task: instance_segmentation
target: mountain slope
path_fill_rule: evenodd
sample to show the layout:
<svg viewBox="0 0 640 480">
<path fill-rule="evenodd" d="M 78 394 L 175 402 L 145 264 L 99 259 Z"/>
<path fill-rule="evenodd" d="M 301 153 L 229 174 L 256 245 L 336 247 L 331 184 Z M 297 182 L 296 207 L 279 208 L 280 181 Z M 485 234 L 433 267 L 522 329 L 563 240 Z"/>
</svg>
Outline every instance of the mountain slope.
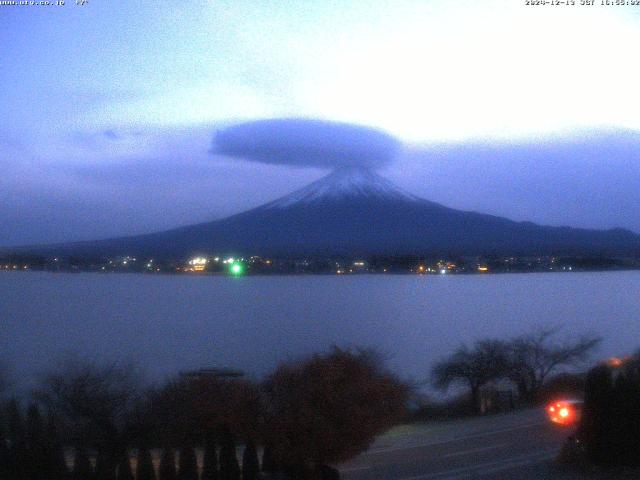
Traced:
<svg viewBox="0 0 640 480">
<path fill-rule="evenodd" d="M 629 231 L 618 229 L 602 231 L 559 227 L 546 227 L 527 222 L 515 222 L 500 217 L 451 209 L 404 192 L 385 179 L 370 171 L 356 168 L 340 169 L 293 193 L 262 206 L 221 220 L 140 236 L 44 247 L 31 250 L 89 255 L 126 255 L 183 256 L 198 253 L 238 253 L 263 255 L 340 254 L 449 254 L 472 255 L 496 253 L 502 255 L 580 254 L 600 253 L 640 255 L 640 236 Z"/>
</svg>

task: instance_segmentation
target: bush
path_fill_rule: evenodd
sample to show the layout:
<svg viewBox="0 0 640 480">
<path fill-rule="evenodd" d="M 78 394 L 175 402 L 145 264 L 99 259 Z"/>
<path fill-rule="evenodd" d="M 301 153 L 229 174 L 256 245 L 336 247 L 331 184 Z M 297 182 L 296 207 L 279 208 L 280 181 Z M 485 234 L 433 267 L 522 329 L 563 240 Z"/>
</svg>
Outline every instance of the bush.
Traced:
<svg viewBox="0 0 640 480">
<path fill-rule="evenodd" d="M 220 465 L 219 480 L 240 480 L 240 468 L 237 460 L 235 442 L 232 434 L 228 429 L 224 429 L 221 436 Z"/>
<path fill-rule="evenodd" d="M 8 429 L 8 435 L 9 445 L 8 452 L 9 462 L 7 466 L 10 473 L 10 478 L 22 478 L 26 476 L 25 466 L 27 461 L 27 450 L 25 428 L 23 417 L 19 402 L 16 399 L 9 402 L 6 413 Z"/>
<path fill-rule="evenodd" d="M 159 480 L 176 480 L 175 456 L 173 448 L 165 447 L 162 452 L 160 464 L 159 469 Z"/>
<path fill-rule="evenodd" d="M 178 480 L 197 480 L 198 477 L 197 472 L 197 465 L 194 450 L 192 445 L 189 444 L 180 449 L 179 457 Z"/>
<path fill-rule="evenodd" d="M 578 432 L 579 437 L 586 445 L 588 458 L 595 463 L 605 464 L 636 465 L 640 464 L 640 359 L 632 358 L 619 367 L 601 365 L 594 368 L 587 375 L 585 387 L 585 403 L 581 422 Z"/>
<path fill-rule="evenodd" d="M 134 479 L 132 471 L 128 454 L 126 454 L 122 457 L 118 467 L 118 471 L 117 480 L 132 480 Z"/>
<path fill-rule="evenodd" d="M 7 446 L 8 439 L 5 438 L 2 421 L 0 424 L 0 478 L 8 478 L 10 474 L 9 465 L 10 463 L 9 450 Z"/>
<path fill-rule="evenodd" d="M 275 473 L 278 469 L 275 463 L 275 459 L 273 457 L 273 451 L 272 447 L 268 444 L 266 444 L 263 451 L 261 467 L 261 471 L 266 474 L 270 474 Z"/>
<path fill-rule="evenodd" d="M 205 441 L 203 463 L 202 480 L 218 480 L 218 459 L 216 449 L 216 444 L 214 440 L 210 437 Z"/>
<path fill-rule="evenodd" d="M 101 468 L 106 472 L 115 471 L 117 464 L 126 453 L 126 449 L 135 439 L 133 432 L 138 428 L 137 411 L 142 400 L 141 384 L 136 368 L 129 364 L 104 364 L 89 362 L 70 357 L 51 370 L 42 380 L 35 397 L 51 412 L 56 413 L 58 424 L 62 426 L 66 442 L 70 440 L 76 445 L 98 449 L 103 455 L 101 459 Z"/>
<path fill-rule="evenodd" d="M 256 449 L 255 444 L 250 439 L 247 444 L 243 453 L 242 470 L 242 476 L 243 480 L 257 480 L 259 472 L 259 463 Z"/>
<path fill-rule="evenodd" d="M 249 381 L 242 379 L 228 379 L 205 375 L 198 378 L 181 377 L 169 383 L 159 390 L 151 394 L 151 417 L 155 420 L 157 436 L 167 443 L 182 444 L 197 439 L 204 439 L 217 436 L 223 428 L 229 429 L 235 435 L 241 438 L 255 436 L 260 415 L 260 396 L 257 387 Z"/>
<path fill-rule="evenodd" d="M 106 453 L 102 450 L 99 450 L 97 454 L 96 463 L 96 480 L 116 480 L 116 474 L 115 467 L 113 467 L 112 462 L 108 461 Z"/>
<path fill-rule="evenodd" d="M 73 478 L 76 480 L 85 480 L 93 478 L 93 472 L 89 458 L 87 452 L 83 447 L 76 449 Z M 119 480 L 124 480 L 126 477 L 119 477 Z M 130 480 L 131 476 L 130 478 L 126 478 L 126 480 Z M 128 457 L 127 460 L 128 463 Z"/>
<path fill-rule="evenodd" d="M 470 404 L 468 394 L 464 393 L 450 398 L 445 401 L 429 402 L 422 405 L 412 412 L 411 421 L 419 422 L 423 422 L 431 420 L 442 420 L 466 417 L 475 415 L 475 409 Z"/>
<path fill-rule="evenodd" d="M 377 435 L 391 427 L 402 418 L 408 394 L 408 387 L 383 368 L 378 356 L 370 351 L 347 351 L 336 348 L 328 355 L 317 355 L 304 362 L 279 366 L 265 383 L 266 426 L 264 436 L 276 464 L 291 472 L 295 472 L 298 478 L 305 478 L 305 469 L 314 469 L 320 465 L 343 462 L 366 450 Z"/>
<path fill-rule="evenodd" d="M 545 403 L 549 403 L 559 398 L 565 397 L 576 398 L 583 398 L 585 385 L 585 375 L 583 374 L 562 373 L 548 379 L 539 392 L 539 400 Z"/>
<path fill-rule="evenodd" d="M 63 447 L 59 437 L 58 429 L 54 415 L 51 413 L 48 414 L 46 429 L 47 442 L 46 451 L 46 459 L 47 469 L 49 476 L 52 480 L 62 480 L 68 476 L 67 466 L 65 460 Z M 97 480 L 115 480 L 115 472 L 112 477 L 100 476 Z"/>
<path fill-rule="evenodd" d="M 150 453 L 148 449 L 144 447 L 139 449 L 137 458 L 138 458 L 136 477 L 136 480 L 155 480 L 155 474 Z"/>
</svg>

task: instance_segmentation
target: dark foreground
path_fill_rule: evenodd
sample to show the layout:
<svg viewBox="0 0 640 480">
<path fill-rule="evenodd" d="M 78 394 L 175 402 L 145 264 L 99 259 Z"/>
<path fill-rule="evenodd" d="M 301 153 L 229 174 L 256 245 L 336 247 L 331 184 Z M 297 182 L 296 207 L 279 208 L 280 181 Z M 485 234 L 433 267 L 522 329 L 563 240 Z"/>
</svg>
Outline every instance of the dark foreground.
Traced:
<svg viewBox="0 0 640 480">
<path fill-rule="evenodd" d="M 553 461 L 565 439 L 572 431 L 552 426 L 546 421 L 543 410 L 526 410 L 503 415 L 425 425 L 415 425 L 399 427 L 379 438 L 369 451 L 340 468 L 343 477 L 348 480 L 386 479 L 391 480 L 442 480 L 472 478 L 502 479 L 585 478 L 585 473 L 557 465 Z"/>
</svg>

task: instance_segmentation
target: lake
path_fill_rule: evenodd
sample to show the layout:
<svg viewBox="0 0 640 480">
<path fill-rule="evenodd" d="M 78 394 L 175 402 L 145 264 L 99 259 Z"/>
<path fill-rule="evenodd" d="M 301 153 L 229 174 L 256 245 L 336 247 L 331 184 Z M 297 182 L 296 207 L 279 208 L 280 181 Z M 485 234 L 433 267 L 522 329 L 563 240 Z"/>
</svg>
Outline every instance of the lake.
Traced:
<svg viewBox="0 0 640 480">
<path fill-rule="evenodd" d="M 9 363 L 14 376 L 23 386 L 66 353 L 76 353 L 97 360 L 135 360 L 152 380 L 183 370 L 213 366 L 240 368 L 257 379 L 280 362 L 327 349 L 332 345 L 374 347 L 387 354 L 390 366 L 404 376 L 424 380 L 433 362 L 462 344 L 491 335 L 506 338 L 538 326 L 561 326 L 563 337 L 594 331 L 605 338 L 595 358 L 626 354 L 640 348 L 640 271 L 627 272 L 425 276 L 397 275 L 221 277 L 211 276 L 21 272 L 0 272 L 0 357 Z"/>
</svg>

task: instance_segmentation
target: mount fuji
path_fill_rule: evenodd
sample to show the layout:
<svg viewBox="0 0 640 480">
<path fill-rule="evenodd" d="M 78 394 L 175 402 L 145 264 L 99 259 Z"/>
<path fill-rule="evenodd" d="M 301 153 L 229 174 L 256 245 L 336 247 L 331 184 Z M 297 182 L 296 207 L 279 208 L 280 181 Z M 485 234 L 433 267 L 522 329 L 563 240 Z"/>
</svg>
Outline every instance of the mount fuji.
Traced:
<svg viewBox="0 0 640 480">
<path fill-rule="evenodd" d="M 528 222 L 517 222 L 496 216 L 452 209 L 405 192 L 371 170 L 357 167 L 343 167 L 297 191 L 259 207 L 223 219 L 145 235 L 104 240 L 53 245 L 28 249 L 42 253 L 85 255 L 127 255 L 181 257 L 198 253 L 234 253 L 281 256 L 310 255 L 420 254 L 429 255 L 476 255 L 489 254 L 512 255 L 585 254 L 601 253 L 631 255 L 640 254 L 640 235 L 624 229 L 598 230 L 542 226 Z"/>
</svg>

